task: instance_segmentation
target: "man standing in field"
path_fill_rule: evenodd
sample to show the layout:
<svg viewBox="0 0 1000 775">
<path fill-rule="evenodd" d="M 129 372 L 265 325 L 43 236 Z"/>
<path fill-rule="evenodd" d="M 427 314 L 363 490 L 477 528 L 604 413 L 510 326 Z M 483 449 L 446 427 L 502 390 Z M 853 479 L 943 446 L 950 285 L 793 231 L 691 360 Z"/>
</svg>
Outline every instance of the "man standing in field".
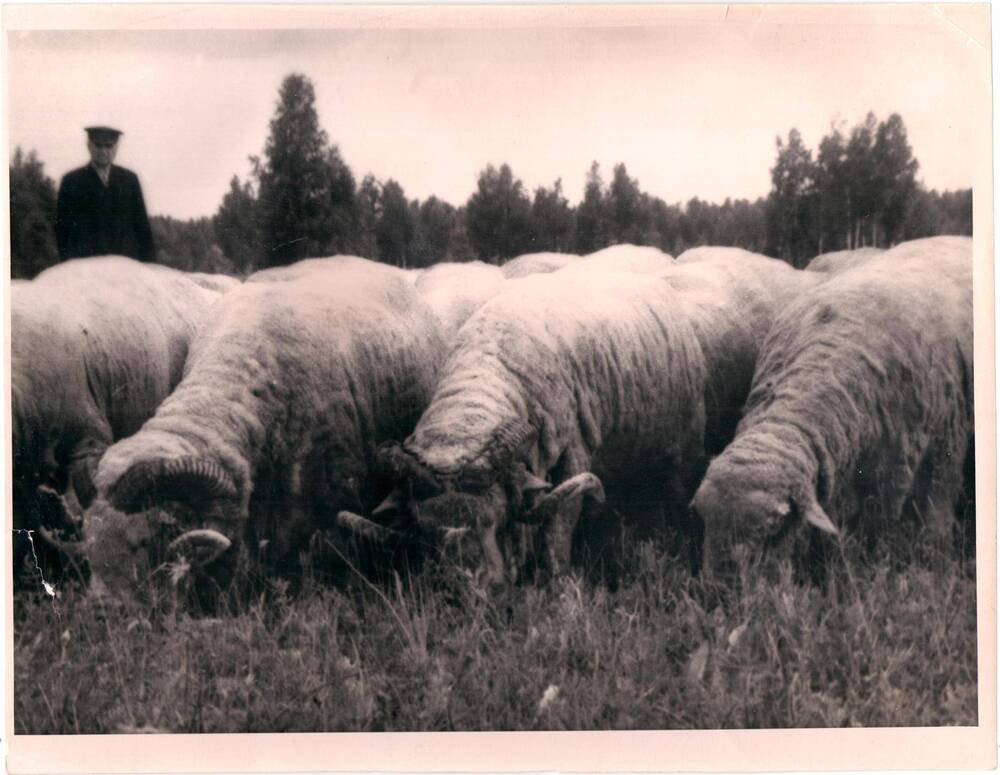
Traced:
<svg viewBox="0 0 1000 775">
<path fill-rule="evenodd" d="M 128 256 L 148 263 L 156 259 L 153 238 L 138 177 L 131 171 L 113 164 L 122 131 L 106 126 L 86 127 L 91 164 L 69 172 L 63 177 L 59 188 L 55 231 L 60 259 L 112 254 Z"/>
</svg>

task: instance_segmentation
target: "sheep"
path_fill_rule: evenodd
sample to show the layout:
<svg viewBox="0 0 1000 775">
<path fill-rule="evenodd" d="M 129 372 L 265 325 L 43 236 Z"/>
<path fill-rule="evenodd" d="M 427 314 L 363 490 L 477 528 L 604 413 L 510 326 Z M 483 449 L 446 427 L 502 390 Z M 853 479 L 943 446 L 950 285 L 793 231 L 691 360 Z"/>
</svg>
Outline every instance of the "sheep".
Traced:
<svg viewBox="0 0 1000 775">
<path fill-rule="evenodd" d="M 71 260 L 48 269 L 30 281 L 11 284 L 11 372 L 14 527 L 19 530 L 59 530 L 76 525 L 77 519 L 69 514 L 89 504 L 94 492 L 93 473 L 106 447 L 136 431 L 181 379 L 188 347 L 203 316 L 219 295 L 198 285 L 182 272 L 121 257 L 110 256 Z M 46 554 L 44 565 L 59 568 L 54 548 L 34 541 L 35 554 Z M 18 540 L 14 568 L 18 568 L 32 547 Z"/>
<path fill-rule="evenodd" d="M 259 559 L 277 572 L 295 571 L 299 555 L 316 531 L 330 529 L 336 509 L 366 509 L 384 495 L 372 464 L 377 444 L 409 434 L 429 400 L 443 356 L 443 337 L 437 319 L 398 270 L 358 258 L 333 269 L 302 272 L 298 279 L 245 283 L 219 300 L 193 342 L 185 379 L 137 434 L 109 448 L 95 476 L 99 495 L 86 515 L 88 530 L 86 549 L 97 582 L 127 598 L 138 595 L 130 578 L 148 579 L 160 560 L 183 566 L 182 557 L 204 576 L 224 580 L 238 559 L 265 547 Z"/>
<path fill-rule="evenodd" d="M 304 259 L 290 265 L 273 267 L 257 271 L 249 276 L 245 282 L 255 283 L 294 280 L 319 271 L 338 271 L 352 266 L 360 271 L 379 272 L 386 276 L 394 276 L 405 280 L 413 286 L 420 275 L 421 270 L 406 270 L 390 265 L 351 255 L 339 254 L 334 256 Z"/>
<path fill-rule="evenodd" d="M 550 572 L 562 573 L 570 556 L 571 536 L 584 508 L 604 500 L 604 484 L 612 503 L 654 517 L 660 501 L 684 507 L 690 494 L 688 470 L 697 467 L 703 454 L 705 366 L 700 347 L 677 295 L 665 281 L 619 272 L 592 272 L 561 276 L 557 273 L 520 278 L 474 313 L 459 332 L 429 407 L 406 442 L 383 447 L 379 456 L 396 477 L 398 488 L 374 514 L 381 519 L 396 511 L 395 526 L 378 525 L 353 512 L 339 515 L 340 523 L 392 541 L 415 527 L 461 523 L 452 536 L 467 530 L 464 551 L 480 559 L 480 582 L 495 589 L 510 580 L 514 522 L 541 523 Z"/>
<path fill-rule="evenodd" d="M 655 247 L 627 244 L 617 244 L 583 256 L 579 261 L 569 264 L 562 271 L 587 270 L 602 270 L 646 273 L 660 271 L 673 262 L 673 257 Z"/>
<path fill-rule="evenodd" d="M 677 263 L 694 263 L 704 261 L 719 261 L 726 257 L 735 260 L 750 255 L 758 256 L 762 255 L 741 248 L 725 246 L 697 246 L 684 251 L 675 259 Z"/>
<path fill-rule="evenodd" d="M 706 417 L 706 453 L 717 456 L 732 439 L 750 389 L 760 350 L 776 317 L 791 302 L 820 281 L 819 277 L 795 269 L 785 262 L 740 249 L 724 247 L 704 247 L 687 251 L 675 262 L 657 275 L 665 280 L 676 292 L 687 318 L 693 325 L 704 355 L 708 370 L 705 393 Z"/>
<path fill-rule="evenodd" d="M 239 286 L 242 281 L 238 278 L 223 274 L 196 272 L 189 272 L 186 276 L 202 287 L 220 293 L 225 293 Z"/>
<path fill-rule="evenodd" d="M 418 293 L 437 315 L 447 338 L 451 338 L 474 311 L 500 291 L 504 283 L 504 276 L 499 268 L 479 261 L 464 263 L 439 263 L 425 270 L 416 280 L 415 287 Z"/>
<path fill-rule="evenodd" d="M 870 259 L 883 253 L 882 249 L 874 247 L 865 247 L 857 249 L 823 253 L 813 258 L 805 268 L 809 271 L 824 273 L 831 276 L 864 264 Z"/>
<path fill-rule="evenodd" d="M 552 252 L 542 252 L 522 255 L 507 261 L 501 268 L 505 279 L 516 279 L 535 274 L 549 273 L 560 269 L 578 260 L 578 256 L 571 254 Z"/>
<path fill-rule="evenodd" d="M 948 529 L 963 486 L 963 469 L 973 428 L 973 398 L 971 239 L 933 238 L 905 243 L 852 270 L 826 279 L 791 304 L 775 323 L 764 345 L 745 413 L 733 442 L 712 463 L 692 502 L 690 515 L 704 530 L 704 567 L 709 574 L 730 578 L 741 550 L 757 555 L 783 541 L 803 542 L 822 555 L 825 534 L 857 533 L 870 539 L 879 532 L 898 530 L 903 515 L 921 514 L 933 537 Z"/>
</svg>

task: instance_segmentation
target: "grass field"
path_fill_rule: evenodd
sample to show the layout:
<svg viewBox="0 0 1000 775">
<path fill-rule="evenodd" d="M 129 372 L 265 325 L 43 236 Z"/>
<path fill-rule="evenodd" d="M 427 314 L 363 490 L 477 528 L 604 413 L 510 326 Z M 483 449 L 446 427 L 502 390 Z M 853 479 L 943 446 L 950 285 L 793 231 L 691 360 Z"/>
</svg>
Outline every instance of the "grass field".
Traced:
<svg viewBox="0 0 1000 775">
<path fill-rule="evenodd" d="M 432 730 L 681 729 L 692 728 L 942 725 L 975 725 L 977 717 L 975 573 L 950 556 L 921 561 L 836 562 L 825 588 L 794 583 L 788 570 L 770 583 L 745 575 L 743 591 L 726 605 L 704 610 L 702 589 L 682 564 L 646 541 L 631 548 L 627 578 L 617 592 L 573 577 L 517 589 L 502 603 L 476 592 L 456 568 L 439 567 L 412 579 L 379 586 L 361 583 L 347 593 L 309 580 L 293 595 L 282 581 L 220 617 L 194 617 L 182 612 L 152 614 L 87 600 L 68 588 L 55 601 L 40 592 L 15 597 L 15 728 L 18 733 L 229 732 Z"/>
</svg>

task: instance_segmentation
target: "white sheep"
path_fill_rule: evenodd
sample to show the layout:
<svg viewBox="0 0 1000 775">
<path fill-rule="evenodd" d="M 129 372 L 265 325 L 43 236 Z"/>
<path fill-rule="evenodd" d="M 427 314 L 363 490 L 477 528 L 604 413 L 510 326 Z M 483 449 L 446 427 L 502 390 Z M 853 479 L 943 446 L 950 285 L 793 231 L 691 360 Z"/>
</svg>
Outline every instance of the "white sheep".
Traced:
<svg viewBox="0 0 1000 775">
<path fill-rule="evenodd" d="M 712 463 L 692 503 L 692 515 L 705 530 L 704 558 L 709 571 L 727 576 L 734 568 L 734 547 L 740 544 L 755 553 L 798 535 L 814 544 L 821 534 L 894 531 L 905 513 L 922 514 L 926 525 L 939 533 L 948 530 L 963 484 L 963 466 L 973 431 L 972 286 L 971 239 L 947 237 L 908 242 L 819 284 L 788 306 L 773 328 L 764 345 L 747 408 L 734 441 Z"/>
<path fill-rule="evenodd" d="M 576 261 L 579 257 L 573 254 L 550 252 L 541 252 L 518 256 L 508 261 L 501 267 L 505 279 L 516 279 L 535 274 L 549 273 L 560 269 Z"/>
<path fill-rule="evenodd" d="M 64 262 L 41 273 L 33 280 L 11 284 L 11 365 L 14 528 L 24 530 L 40 528 L 63 529 L 69 516 L 57 495 L 64 493 L 72 511 L 89 503 L 94 491 L 92 477 L 101 456 L 110 444 L 135 432 L 180 381 L 190 342 L 206 312 L 220 295 L 202 288 L 184 273 L 122 257 L 95 257 Z M 18 540 L 15 567 L 31 547 Z M 36 552 L 49 551 L 36 541 Z"/>
<path fill-rule="evenodd" d="M 98 498 L 87 514 L 87 551 L 96 580 L 126 596 L 134 592 L 132 578 L 144 579 L 160 560 L 182 557 L 213 576 L 230 568 L 242 545 L 251 555 L 264 545 L 263 561 L 280 571 L 293 568 L 315 531 L 332 528 L 336 509 L 367 509 L 386 494 L 372 468 L 377 444 L 407 435 L 428 403 L 443 358 L 444 342 L 438 321 L 398 270 L 358 258 L 333 269 L 307 270 L 281 281 L 249 281 L 220 299 L 193 343 L 184 380 L 139 432 L 107 450 L 96 476 Z"/>
<path fill-rule="evenodd" d="M 673 263 L 673 257 L 657 248 L 650 246 L 639 246 L 631 244 L 616 244 L 583 256 L 579 261 L 569 264 L 562 271 L 620 271 L 640 273 L 648 273 L 660 271 Z"/>
<path fill-rule="evenodd" d="M 718 454 L 732 439 L 750 389 L 760 350 L 777 316 L 793 301 L 820 281 L 819 277 L 795 269 L 785 262 L 737 248 L 723 247 L 701 247 L 686 252 L 658 275 L 667 281 L 675 291 L 689 321 L 693 325 L 704 355 L 708 371 L 706 386 L 706 450 L 711 455 Z"/>
<path fill-rule="evenodd" d="M 423 271 L 416 280 L 415 287 L 419 295 L 431 308 L 440 320 L 446 336 L 450 339 L 467 319 L 484 303 L 501 291 L 504 284 L 504 275 L 498 267 L 478 261 L 464 263 L 439 263 Z"/>
<path fill-rule="evenodd" d="M 520 278 L 478 310 L 460 330 L 429 407 L 405 444 L 388 446 L 382 453 L 400 488 L 377 512 L 378 517 L 397 509 L 395 532 L 352 514 L 340 515 L 344 523 L 390 539 L 396 534 L 427 534 L 435 525 L 468 528 L 465 551 L 480 557 L 483 580 L 492 587 L 507 581 L 515 521 L 544 524 L 545 553 L 552 573 L 563 571 L 570 557 L 571 539 L 585 502 L 604 499 L 604 485 L 613 504 L 655 520 L 663 502 L 682 508 L 689 492 L 690 470 L 697 470 L 703 453 L 705 365 L 697 338 L 677 295 L 664 280 L 620 272 L 588 272 L 565 275 L 556 273 Z"/>
<path fill-rule="evenodd" d="M 242 282 L 239 278 L 223 274 L 198 272 L 189 272 L 185 275 L 202 287 L 220 293 L 225 293 L 239 286 Z"/>
<path fill-rule="evenodd" d="M 863 247 L 858 249 L 829 252 L 821 254 L 812 259 L 805 268 L 809 271 L 820 272 L 831 276 L 864 264 L 870 259 L 883 253 L 883 249 L 872 247 Z"/>
</svg>

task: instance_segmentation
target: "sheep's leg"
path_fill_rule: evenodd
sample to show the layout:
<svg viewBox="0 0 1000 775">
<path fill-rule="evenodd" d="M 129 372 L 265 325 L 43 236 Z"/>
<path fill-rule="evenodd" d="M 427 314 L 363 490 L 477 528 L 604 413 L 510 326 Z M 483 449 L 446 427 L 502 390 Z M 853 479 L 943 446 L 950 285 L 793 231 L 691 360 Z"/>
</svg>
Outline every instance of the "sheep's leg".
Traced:
<svg viewBox="0 0 1000 775">
<path fill-rule="evenodd" d="M 556 513 L 542 528 L 543 543 L 549 572 L 552 577 L 558 577 L 568 572 L 572 560 L 573 538 L 580 520 L 584 501 L 583 493 L 565 498 L 560 502 Z M 576 455 L 568 449 L 558 467 L 557 485 L 589 470 L 590 462 L 585 455 Z"/>
<path fill-rule="evenodd" d="M 546 555 L 550 574 L 554 577 L 564 575 L 568 570 L 571 562 L 573 534 L 581 516 L 583 496 L 578 496 L 566 499 L 560 504 L 557 515 L 546 529 L 545 534 Z"/>
<path fill-rule="evenodd" d="M 911 493 L 910 506 L 917 519 L 916 530 L 926 538 L 925 544 L 929 542 L 932 555 L 937 553 L 935 549 L 955 550 L 958 531 L 960 527 L 956 518 L 956 507 L 961 501 L 963 478 L 964 456 L 942 446 L 928 451 L 915 475 Z"/>
<path fill-rule="evenodd" d="M 71 453 L 69 482 L 70 488 L 76 500 L 83 509 L 88 508 L 96 494 L 94 480 L 99 462 L 112 441 L 109 429 L 100 429 L 105 431 L 98 436 L 92 435 L 85 438 L 76 445 Z"/>
</svg>

